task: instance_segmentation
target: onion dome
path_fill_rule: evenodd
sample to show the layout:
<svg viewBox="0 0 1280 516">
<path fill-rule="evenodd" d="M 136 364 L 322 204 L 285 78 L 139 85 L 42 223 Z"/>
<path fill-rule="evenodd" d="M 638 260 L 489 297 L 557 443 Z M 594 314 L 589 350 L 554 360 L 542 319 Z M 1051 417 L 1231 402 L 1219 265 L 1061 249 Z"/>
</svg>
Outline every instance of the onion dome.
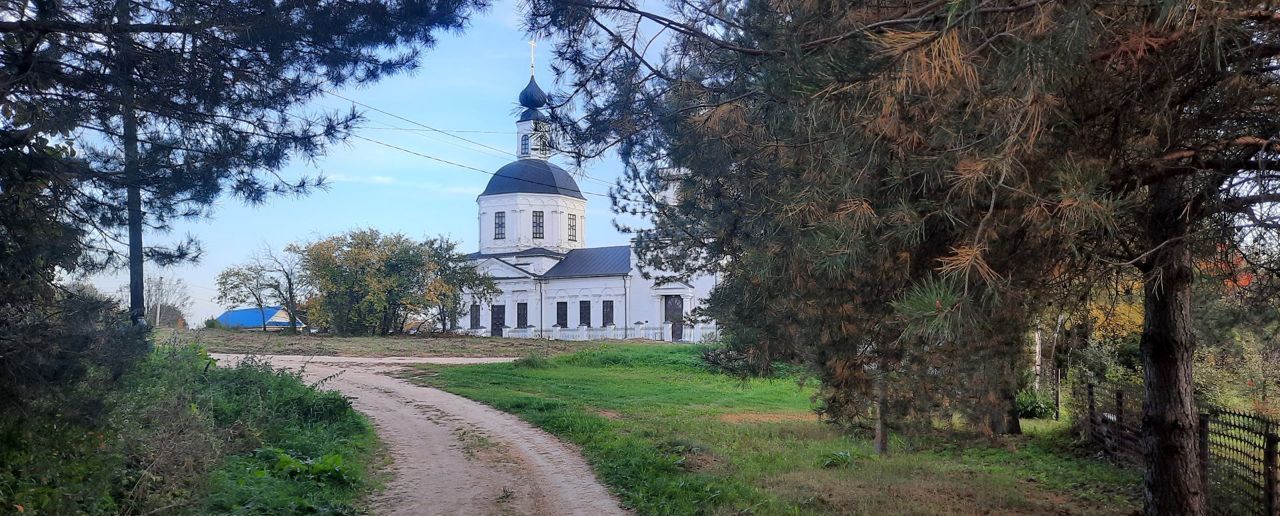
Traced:
<svg viewBox="0 0 1280 516">
<path fill-rule="evenodd" d="M 537 84 L 532 75 L 529 82 L 519 95 L 519 104 L 525 108 L 534 109 L 540 108 L 548 104 L 548 98 L 546 94 Z"/>
</svg>

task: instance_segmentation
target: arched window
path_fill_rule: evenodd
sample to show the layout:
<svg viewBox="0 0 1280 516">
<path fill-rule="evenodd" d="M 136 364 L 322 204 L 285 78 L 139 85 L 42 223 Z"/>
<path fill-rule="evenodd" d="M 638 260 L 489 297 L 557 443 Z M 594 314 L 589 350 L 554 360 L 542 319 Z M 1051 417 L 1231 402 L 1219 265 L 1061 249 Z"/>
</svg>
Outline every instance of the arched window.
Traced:
<svg viewBox="0 0 1280 516">
<path fill-rule="evenodd" d="M 531 136 L 527 134 L 521 136 L 520 143 L 520 155 L 526 155 L 530 153 L 530 140 Z"/>
</svg>

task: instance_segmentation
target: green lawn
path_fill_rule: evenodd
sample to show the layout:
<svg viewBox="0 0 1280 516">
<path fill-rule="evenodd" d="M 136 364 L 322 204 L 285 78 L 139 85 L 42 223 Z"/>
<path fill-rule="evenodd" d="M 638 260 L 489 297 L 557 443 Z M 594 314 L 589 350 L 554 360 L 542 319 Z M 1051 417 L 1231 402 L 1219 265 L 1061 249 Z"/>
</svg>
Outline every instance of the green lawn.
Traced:
<svg viewBox="0 0 1280 516">
<path fill-rule="evenodd" d="M 515 363 L 457 367 L 421 366 L 411 373 L 411 380 L 445 389 L 513 413 L 580 446 L 601 477 L 639 514 L 735 513 L 772 514 L 823 513 L 886 514 L 1025 514 L 1030 513 L 1117 514 L 1133 512 L 1140 474 L 1074 455 L 1059 425 L 1028 422 L 1028 435 L 994 442 L 972 437 L 931 438 L 927 443 L 895 441 L 896 452 L 886 459 L 874 456 L 868 443 L 821 422 L 809 411 L 812 389 L 800 387 L 794 379 L 744 381 L 703 370 L 693 346 L 604 345 L 565 356 L 522 360 Z"/>
</svg>

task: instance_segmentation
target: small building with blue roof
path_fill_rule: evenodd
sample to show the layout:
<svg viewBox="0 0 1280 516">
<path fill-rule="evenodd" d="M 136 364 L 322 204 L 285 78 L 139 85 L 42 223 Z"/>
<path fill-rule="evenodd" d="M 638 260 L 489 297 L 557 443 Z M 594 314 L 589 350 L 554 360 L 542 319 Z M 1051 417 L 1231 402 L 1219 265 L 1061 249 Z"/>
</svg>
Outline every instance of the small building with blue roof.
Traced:
<svg viewBox="0 0 1280 516">
<path fill-rule="evenodd" d="M 260 309 L 256 307 L 237 308 L 226 311 L 216 318 L 220 327 L 231 329 L 251 329 L 273 331 L 288 329 L 290 324 L 288 311 L 281 306 L 265 306 Z M 305 324 L 298 320 L 298 329 L 305 328 Z"/>
</svg>

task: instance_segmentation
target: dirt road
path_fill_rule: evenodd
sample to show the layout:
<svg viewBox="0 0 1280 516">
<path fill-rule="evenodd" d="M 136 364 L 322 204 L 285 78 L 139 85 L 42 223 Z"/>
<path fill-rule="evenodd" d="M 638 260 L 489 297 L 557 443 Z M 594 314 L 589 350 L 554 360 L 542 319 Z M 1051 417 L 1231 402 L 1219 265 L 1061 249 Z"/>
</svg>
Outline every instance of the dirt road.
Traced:
<svg viewBox="0 0 1280 516">
<path fill-rule="evenodd" d="M 470 400 L 436 389 L 418 386 L 385 374 L 411 363 L 482 363 L 513 360 L 509 358 L 388 358 L 266 356 L 274 366 L 301 370 L 311 382 L 329 377 L 322 387 L 335 389 L 352 398 L 353 405 L 372 419 L 393 460 L 386 489 L 373 497 L 371 507 L 373 514 L 396 515 L 574 514 L 600 515 L 626 514 L 573 447 L 515 417 Z M 229 365 L 241 359 L 241 355 L 213 354 L 220 364 Z"/>
</svg>

